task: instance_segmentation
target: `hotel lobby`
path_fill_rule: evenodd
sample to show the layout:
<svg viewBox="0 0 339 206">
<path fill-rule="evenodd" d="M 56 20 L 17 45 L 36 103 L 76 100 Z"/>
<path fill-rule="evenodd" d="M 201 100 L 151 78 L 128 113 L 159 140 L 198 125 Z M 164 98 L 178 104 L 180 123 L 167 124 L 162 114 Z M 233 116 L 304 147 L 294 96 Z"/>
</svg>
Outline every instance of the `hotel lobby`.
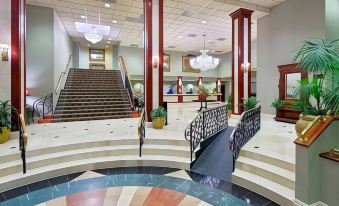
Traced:
<svg viewBox="0 0 339 206">
<path fill-rule="evenodd" d="M 206 206 L 210 205 L 299 206 L 336 206 L 339 202 L 337 191 L 339 183 L 339 43 L 339 0 L 35 0 L 0 0 L 0 206 L 85 206 L 127 205 L 140 206 Z"/>
</svg>

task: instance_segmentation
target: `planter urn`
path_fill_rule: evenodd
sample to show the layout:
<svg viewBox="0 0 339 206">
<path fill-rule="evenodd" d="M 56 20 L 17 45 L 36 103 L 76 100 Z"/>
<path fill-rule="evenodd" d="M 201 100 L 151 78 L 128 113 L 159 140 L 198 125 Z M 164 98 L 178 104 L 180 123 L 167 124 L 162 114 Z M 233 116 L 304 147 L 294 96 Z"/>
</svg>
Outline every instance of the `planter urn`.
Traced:
<svg viewBox="0 0 339 206">
<path fill-rule="evenodd" d="M 157 118 L 153 118 L 152 121 L 153 127 L 156 129 L 162 129 L 164 127 L 165 123 L 165 118 L 159 117 L 155 117 Z"/>
<path fill-rule="evenodd" d="M 0 144 L 2 144 L 8 141 L 10 134 L 10 129 L 9 129 L 6 127 L 2 127 L 1 129 L 0 140 Z"/>
</svg>

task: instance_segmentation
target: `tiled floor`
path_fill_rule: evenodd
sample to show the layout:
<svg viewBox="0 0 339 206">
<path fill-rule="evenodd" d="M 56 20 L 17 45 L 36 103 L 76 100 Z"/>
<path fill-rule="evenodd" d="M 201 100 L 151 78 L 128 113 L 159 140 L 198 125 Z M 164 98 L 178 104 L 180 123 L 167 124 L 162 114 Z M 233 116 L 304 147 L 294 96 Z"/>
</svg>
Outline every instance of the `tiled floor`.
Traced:
<svg viewBox="0 0 339 206">
<path fill-rule="evenodd" d="M 71 174 L 35 183 L 2 193 L 0 193 L 0 206 L 12 206 L 21 205 L 28 206 L 32 205 L 47 206 L 84 206 L 123 205 L 166 206 L 190 206 L 227 205 L 277 205 L 267 199 L 248 190 L 216 178 L 206 176 L 187 171 L 168 168 L 152 167 L 131 167 L 129 168 L 124 168 L 104 169 L 82 173 Z"/>
</svg>

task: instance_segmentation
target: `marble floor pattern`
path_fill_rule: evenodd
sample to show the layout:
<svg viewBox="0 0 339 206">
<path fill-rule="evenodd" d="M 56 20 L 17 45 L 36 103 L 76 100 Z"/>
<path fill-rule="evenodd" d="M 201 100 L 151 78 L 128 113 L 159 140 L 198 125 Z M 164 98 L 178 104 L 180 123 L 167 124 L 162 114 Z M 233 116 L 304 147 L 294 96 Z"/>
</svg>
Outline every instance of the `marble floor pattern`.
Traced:
<svg viewBox="0 0 339 206">
<path fill-rule="evenodd" d="M 128 168 L 122 168 L 104 169 L 84 172 L 57 177 L 28 185 L 6 192 L 0 193 L 0 206 L 28 206 L 32 205 L 45 206 L 123 206 L 129 205 L 134 206 L 199 206 L 220 205 L 224 206 L 229 205 L 250 205 L 271 206 L 276 204 L 265 198 L 248 190 L 216 178 L 210 177 L 187 171 L 169 168 L 153 167 L 130 167 Z"/>
</svg>

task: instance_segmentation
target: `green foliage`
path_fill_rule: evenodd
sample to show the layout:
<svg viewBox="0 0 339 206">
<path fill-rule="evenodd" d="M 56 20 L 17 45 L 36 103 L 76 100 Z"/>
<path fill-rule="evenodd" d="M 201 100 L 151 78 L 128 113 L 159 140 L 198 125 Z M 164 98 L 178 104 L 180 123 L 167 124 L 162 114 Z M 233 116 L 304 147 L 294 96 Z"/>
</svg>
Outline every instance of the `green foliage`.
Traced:
<svg viewBox="0 0 339 206">
<path fill-rule="evenodd" d="M 275 108 L 281 108 L 285 106 L 285 102 L 281 100 L 277 99 L 273 102 L 272 102 L 271 106 Z"/>
<path fill-rule="evenodd" d="M 303 114 L 325 115 L 328 110 L 330 110 L 336 113 L 339 111 L 339 89 L 338 84 L 335 84 L 333 77 L 329 78 L 327 74 L 332 73 L 338 73 L 339 69 L 339 56 L 336 52 L 336 46 L 339 45 L 339 39 L 328 43 L 322 40 L 306 41 L 300 46 L 294 58 L 294 62 L 299 61 L 298 68 L 303 69 L 309 72 L 313 72 L 314 76 L 311 80 L 306 79 L 299 81 L 299 85 L 294 94 L 305 104 L 301 109 Z M 334 85 L 334 89 L 329 89 L 324 85 L 325 81 L 329 81 Z M 310 103 L 313 98 L 316 104 L 314 106 Z"/>
<path fill-rule="evenodd" d="M 198 93 L 201 94 L 208 94 L 209 96 L 210 92 L 210 91 L 206 84 L 203 84 L 199 86 Z"/>
<path fill-rule="evenodd" d="M 165 118 L 167 117 L 167 113 L 165 109 L 162 107 L 158 107 L 160 108 L 154 109 L 151 111 L 151 116 L 152 120 L 154 118 Z"/>
<path fill-rule="evenodd" d="M 232 110 L 232 95 L 230 94 L 227 98 L 227 109 L 228 111 Z"/>
<path fill-rule="evenodd" d="M 0 101 L 0 128 L 5 127 L 10 128 L 11 126 L 11 105 L 9 104 L 9 100 L 5 100 L 7 101 Z M 0 130 L 0 134 L 2 132 L 1 128 Z"/>
<path fill-rule="evenodd" d="M 255 98 L 249 97 L 251 98 L 244 99 L 243 103 L 239 105 L 242 105 L 246 111 L 252 109 L 256 107 L 259 101 L 258 102 Z"/>
</svg>

